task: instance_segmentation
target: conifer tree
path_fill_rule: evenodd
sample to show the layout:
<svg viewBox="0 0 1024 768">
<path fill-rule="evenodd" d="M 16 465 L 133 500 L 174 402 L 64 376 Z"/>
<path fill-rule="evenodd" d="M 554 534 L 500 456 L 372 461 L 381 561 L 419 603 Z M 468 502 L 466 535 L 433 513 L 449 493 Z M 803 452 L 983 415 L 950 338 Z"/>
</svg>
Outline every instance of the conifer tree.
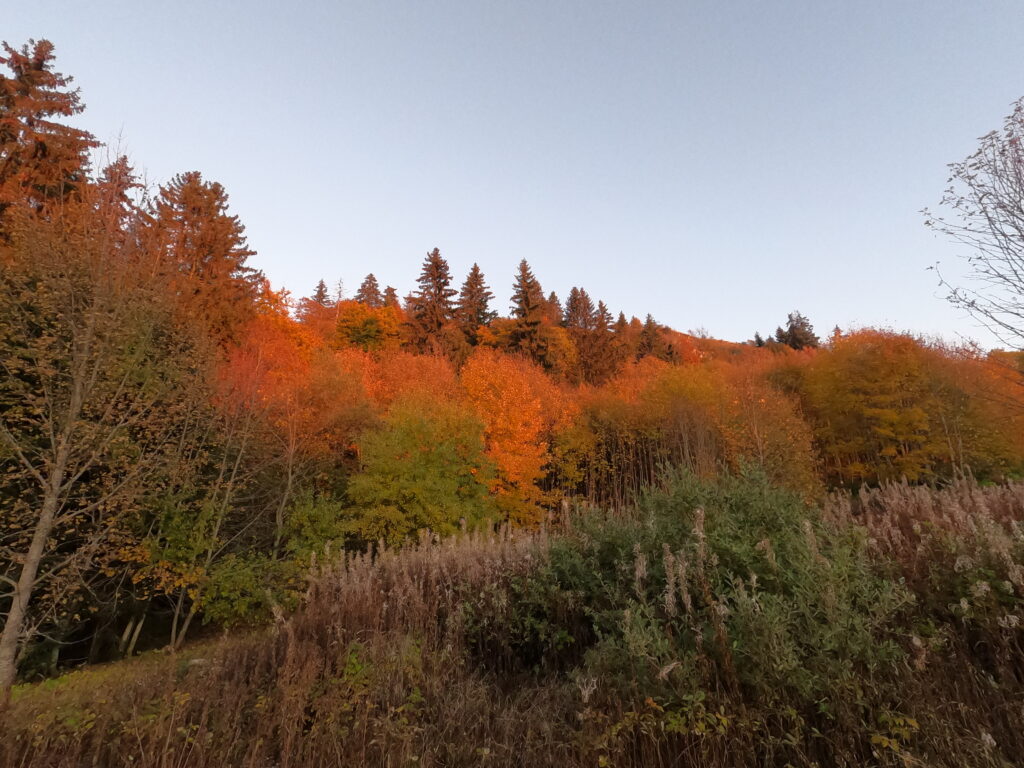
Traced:
<svg viewBox="0 0 1024 768">
<path fill-rule="evenodd" d="M 323 307 L 331 307 L 334 303 L 329 294 L 325 281 L 322 278 L 318 283 L 311 298 L 312 301 Z"/>
<path fill-rule="evenodd" d="M 72 78 L 53 71 L 54 47 L 48 40 L 31 41 L 18 50 L 4 42 L 0 63 L 10 69 L 11 75 L 0 75 L 0 217 L 12 204 L 27 203 L 40 212 L 50 201 L 59 201 L 86 182 L 88 170 L 88 152 L 99 144 L 89 132 L 52 121 L 56 117 L 70 117 L 84 110 L 77 89 L 69 89 Z"/>
<path fill-rule="evenodd" d="M 559 298 L 555 292 L 551 291 L 545 301 L 545 319 L 550 323 L 554 325 L 561 324 L 563 319 L 563 309 Z"/>
<path fill-rule="evenodd" d="M 622 345 L 616 343 L 612 316 L 604 302 L 599 300 L 596 309 L 588 293 L 583 289 L 574 287 L 567 300 L 565 311 L 565 325 L 575 345 L 577 352 L 577 362 L 575 374 L 572 378 L 578 383 L 598 384 L 607 380 L 618 367 L 621 357 L 619 351 Z M 624 315 L 620 321 L 625 325 Z"/>
<path fill-rule="evenodd" d="M 590 331 L 596 327 L 596 312 L 593 302 L 585 290 L 575 287 L 570 292 L 565 306 L 564 319 L 564 324 L 567 328 L 579 331 Z"/>
<path fill-rule="evenodd" d="M 596 328 L 611 333 L 613 329 L 613 322 L 611 313 L 605 303 L 599 300 L 596 315 Z"/>
<path fill-rule="evenodd" d="M 797 310 L 788 315 L 787 323 L 785 328 L 780 327 L 776 329 L 775 339 L 778 343 L 785 344 L 796 350 L 808 348 L 817 348 L 820 342 L 819 338 L 815 335 L 810 321 Z"/>
<path fill-rule="evenodd" d="M 142 187 L 134 170 L 125 156 L 121 156 L 104 168 L 97 183 L 97 190 L 99 197 L 98 206 L 112 217 L 108 223 L 121 225 L 122 233 L 132 215 L 138 211 L 137 204 L 131 199 L 131 191 Z"/>
<path fill-rule="evenodd" d="M 370 273 L 364 279 L 357 292 L 354 297 L 356 301 L 374 309 L 384 307 L 384 298 L 380 291 L 378 282 L 374 274 Z"/>
<path fill-rule="evenodd" d="M 661 327 L 654 319 L 652 315 L 648 314 L 640 332 L 637 353 L 637 359 L 650 356 L 662 359 L 666 359 L 667 348 L 661 332 Z"/>
<path fill-rule="evenodd" d="M 336 333 L 339 306 L 330 293 L 325 281 L 321 279 L 317 284 L 312 295 L 299 300 L 297 308 L 297 317 L 300 322 L 324 340 L 333 339 Z"/>
<path fill-rule="evenodd" d="M 521 351 L 536 361 L 543 363 L 546 356 L 546 346 L 542 332 L 547 305 L 541 286 L 531 270 L 527 261 L 522 259 L 515 279 L 511 305 L 512 323 L 510 338 L 510 348 L 515 351 Z"/>
<path fill-rule="evenodd" d="M 409 340 L 416 349 L 434 354 L 446 354 L 451 352 L 449 341 L 445 332 L 454 319 L 454 309 L 452 300 L 457 292 L 450 287 L 451 279 L 449 267 L 446 261 L 441 255 L 439 249 L 435 248 L 427 256 L 423 264 L 421 274 L 417 281 L 420 288 L 408 298 L 407 307 L 410 314 L 408 322 Z"/>
<path fill-rule="evenodd" d="M 384 299 L 384 306 L 396 308 L 400 308 L 401 304 L 396 289 L 392 286 L 388 285 L 385 289 L 383 297 Z"/>
<path fill-rule="evenodd" d="M 489 309 L 489 303 L 494 297 L 486 283 L 483 274 L 478 265 L 474 263 L 460 291 L 455 312 L 458 323 L 468 342 L 473 345 L 478 344 L 480 328 L 489 325 L 498 314 Z"/>
<path fill-rule="evenodd" d="M 617 349 L 615 336 L 612 327 L 613 320 L 610 312 L 603 301 L 599 301 L 594 317 L 594 328 L 592 332 L 592 350 L 587 379 L 589 383 L 597 385 L 605 382 L 613 376 L 617 370 L 621 361 L 621 356 Z"/>
<path fill-rule="evenodd" d="M 255 252 L 248 248 L 243 227 L 238 217 L 228 214 L 228 195 L 219 183 L 204 181 L 200 173 L 194 171 L 177 175 L 167 185 L 160 188 L 149 219 L 151 226 L 149 234 L 177 272 L 178 284 L 175 288 L 187 312 L 205 322 L 210 332 L 221 339 L 231 338 L 237 327 L 251 315 L 254 301 L 263 283 L 263 274 L 247 266 L 246 261 Z"/>
</svg>

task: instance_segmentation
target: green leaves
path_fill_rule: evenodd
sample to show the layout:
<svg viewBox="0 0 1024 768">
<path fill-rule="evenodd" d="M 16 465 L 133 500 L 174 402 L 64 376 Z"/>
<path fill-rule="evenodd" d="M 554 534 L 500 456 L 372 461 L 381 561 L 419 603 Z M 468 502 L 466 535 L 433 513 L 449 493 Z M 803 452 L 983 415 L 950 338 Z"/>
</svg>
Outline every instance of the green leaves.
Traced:
<svg viewBox="0 0 1024 768">
<path fill-rule="evenodd" d="M 354 506 L 349 530 L 364 541 L 384 540 L 389 543 L 397 543 L 425 528 L 442 535 L 454 533 L 463 521 L 471 527 L 494 515 L 495 509 L 488 490 L 493 479 L 494 467 L 484 454 L 483 426 L 476 418 L 450 403 L 428 403 L 415 397 L 393 406 L 381 430 L 367 433 L 361 443 L 362 470 L 351 479 L 348 494 Z"/>
</svg>

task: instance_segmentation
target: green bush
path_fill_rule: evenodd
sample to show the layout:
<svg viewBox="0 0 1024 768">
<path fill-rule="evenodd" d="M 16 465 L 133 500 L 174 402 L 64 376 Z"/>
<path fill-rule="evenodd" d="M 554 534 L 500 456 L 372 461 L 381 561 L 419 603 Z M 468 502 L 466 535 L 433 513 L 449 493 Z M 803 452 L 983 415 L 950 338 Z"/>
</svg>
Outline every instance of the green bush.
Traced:
<svg viewBox="0 0 1024 768">
<path fill-rule="evenodd" d="M 553 543 L 548 577 L 587 611 L 595 641 L 586 659 L 591 674 L 615 688 L 627 687 L 665 703 L 682 701 L 697 685 L 710 691 L 736 692 L 765 705 L 777 701 L 824 710 L 857 700 L 860 680 L 892 665 L 902 655 L 896 640 L 901 613 L 913 600 L 900 585 L 877 574 L 860 531 L 827 527 L 796 495 L 770 485 L 764 476 L 754 472 L 710 483 L 679 471 L 660 490 L 649 492 L 629 518 L 584 518 L 570 535 Z"/>
</svg>

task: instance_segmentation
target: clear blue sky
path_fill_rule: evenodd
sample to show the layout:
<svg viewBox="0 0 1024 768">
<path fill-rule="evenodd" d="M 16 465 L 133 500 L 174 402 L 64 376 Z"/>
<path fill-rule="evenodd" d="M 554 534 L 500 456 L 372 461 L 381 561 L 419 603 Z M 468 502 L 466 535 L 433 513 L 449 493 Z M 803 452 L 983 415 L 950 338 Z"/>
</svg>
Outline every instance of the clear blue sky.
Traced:
<svg viewBox="0 0 1024 768">
<path fill-rule="evenodd" d="M 834 325 L 872 325 L 988 340 L 974 323 L 943 303 L 927 266 L 939 259 L 953 272 L 955 249 L 925 229 L 918 209 L 936 203 L 946 182 L 946 163 L 963 158 L 1024 93 L 1024 7 L 1019 0 L 966 2 L 682 0 L 660 2 L 524 0 L 312 2 L 37 0 L 4 5 L 0 36 L 15 44 L 43 36 L 56 43 L 59 69 L 76 77 L 88 109 L 79 122 L 107 141 L 118 139 L 153 183 L 193 168 L 224 184 L 258 254 L 254 261 L 277 285 L 305 295 L 319 279 L 343 279 L 350 293 L 370 270 L 403 293 L 411 288 L 426 250 L 439 246 L 460 281 L 473 261 L 479 262 L 505 311 L 515 265 L 526 256 L 545 289 L 565 294 L 577 283 L 626 315 L 648 313 L 681 330 L 703 326 L 716 337 L 740 340 L 771 329 L 797 307 L 824 333 Z"/>
</svg>

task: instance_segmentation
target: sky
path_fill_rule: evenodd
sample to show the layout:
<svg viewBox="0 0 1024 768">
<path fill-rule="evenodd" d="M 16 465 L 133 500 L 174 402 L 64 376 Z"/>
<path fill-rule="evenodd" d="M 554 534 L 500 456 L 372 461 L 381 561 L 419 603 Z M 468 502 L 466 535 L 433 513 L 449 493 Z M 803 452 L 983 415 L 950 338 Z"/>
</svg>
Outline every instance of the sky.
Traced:
<svg viewBox="0 0 1024 768">
<path fill-rule="evenodd" d="M 628 316 L 650 313 L 663 324 L 738 341 L 775 329 L 796 308 L 820 331 L 871 325 L 992 344 L 979 324 L 944 302 L 931 264 L 956 279 L 963 251 L 925 228 L 921 208 L 938 205 L 951 163 L 966 157 L 1024 93 L 1019 47 L 1024 39 L 1024 6 L 1019 1 L 674 0 L 413 0 L 405 1 L 131 0 L 3 2 L 0 37 L 15 45 L 44 37 L 56 44 L 57 70 L 73 76 L 88 110 L 75 121 L 126 154 L 153 185 L 191 169 L 223 184 L 257 254 L 250 262 L 296 296 L 309 294 L 318 280 L 342 281 L 350 296 L 369 271 L 404 294 L 411 290 L 426 252 L 438 246 L 459 283 L 473 262 L 479 263 L 505 312 L 517 263 L 526 257 L 545 290 L 564 296 L 576 284 Z"/>
</svg>

